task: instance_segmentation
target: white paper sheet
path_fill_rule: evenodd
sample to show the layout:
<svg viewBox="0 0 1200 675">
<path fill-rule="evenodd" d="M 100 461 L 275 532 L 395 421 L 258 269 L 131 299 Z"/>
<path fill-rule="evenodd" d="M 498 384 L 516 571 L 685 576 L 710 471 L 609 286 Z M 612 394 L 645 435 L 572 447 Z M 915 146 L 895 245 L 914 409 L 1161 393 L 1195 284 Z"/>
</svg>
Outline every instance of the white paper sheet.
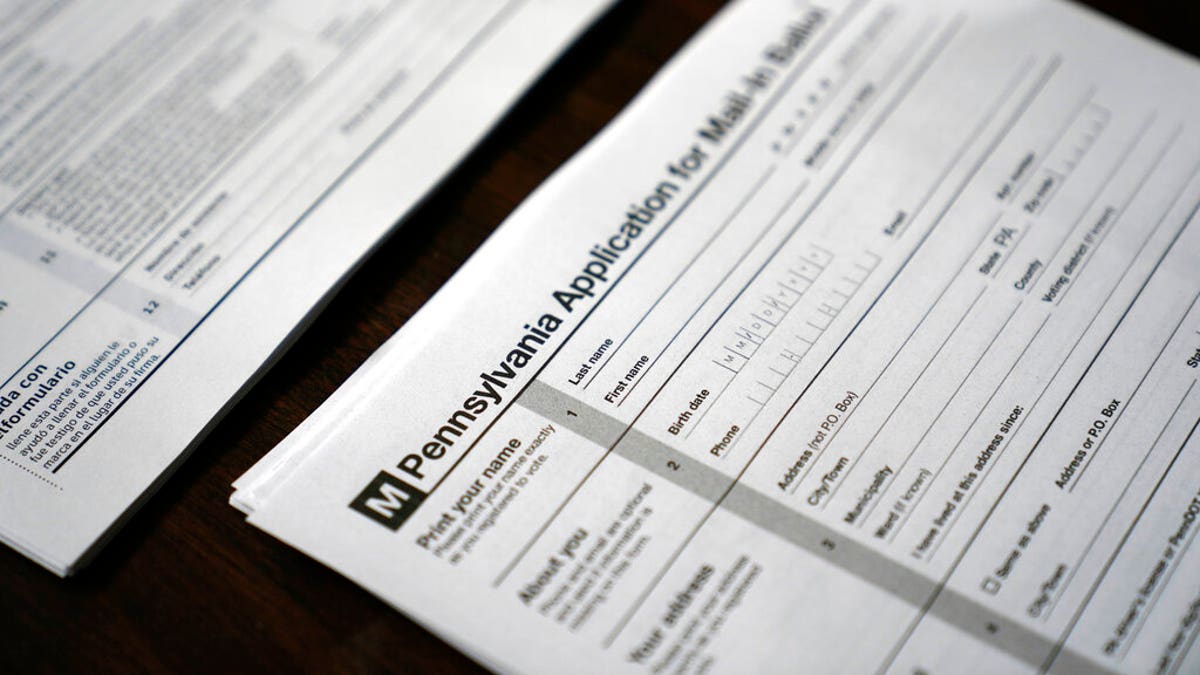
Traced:
<svg viewBox="0 0 1200 675">
<path fill-rule="evenodd" d="M 408 210 L 450 170 L 517 97 L 606 5 L 606 0 L 466 2 L 356 0 L 333 2 L 134 1 L 78 3 L 45 1 L 6 3 L 0 14 L 0 406 L 0 538 L 55 571 L 68 574 L 153 486 L 292 334 L 298 324 Z"/>
<path fill-rule="evenodd" d="M 253 523 L 335 568 L 494 669 L 506 672 L 1194 672 L 1199 669 L 1200 553 L 1195 546 L 1200 484 L 1200 225 L 1199 67 L 1192 61 L 1076 6 L 1046 1 L 742 0 L 721 14 L 613 125 L 526 202 L 446 287 L 325 405 L 237 485 L 234 501 Z"/>
</svg>

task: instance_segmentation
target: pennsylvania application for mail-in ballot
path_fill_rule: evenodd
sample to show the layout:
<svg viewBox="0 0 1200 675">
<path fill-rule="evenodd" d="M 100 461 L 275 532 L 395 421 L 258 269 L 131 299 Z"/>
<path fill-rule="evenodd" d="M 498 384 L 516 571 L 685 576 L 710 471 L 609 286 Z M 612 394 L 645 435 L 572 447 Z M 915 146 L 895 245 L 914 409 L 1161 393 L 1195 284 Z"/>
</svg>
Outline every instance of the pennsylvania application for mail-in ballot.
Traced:
<svg viewBox="0 0 1200 675">
<path fill-rule="evenodd" d="M 1195 62 L 1071 4 L 1035 0 L 746 0 L 733 4 L 675 59 L 615 123 L 524 204 L 445 288 L 309 420 L 238 484 L 234 500 L 255 524 L 328 564 L 498 671 L 535 673 L 1200 672 L 1200 524 L 1200 218 L 1200 70 Z"/>
</svg>

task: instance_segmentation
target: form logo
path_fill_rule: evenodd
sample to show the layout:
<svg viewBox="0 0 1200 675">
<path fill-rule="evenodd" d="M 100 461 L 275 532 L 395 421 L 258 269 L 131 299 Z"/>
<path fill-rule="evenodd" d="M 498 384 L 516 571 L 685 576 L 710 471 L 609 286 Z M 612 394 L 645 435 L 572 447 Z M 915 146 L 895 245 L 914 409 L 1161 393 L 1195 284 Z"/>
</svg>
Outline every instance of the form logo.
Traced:
<svg viewBox="0 0 1200 675">
<path fill-rule="evenodd" d="M 371 482 L 348 506 L 354 510 L 368 517 L 391 530 L 397 530 L 417 509 L 427 496 L 424 492 L 386 472 L 380 472 Z"/>
</svg>

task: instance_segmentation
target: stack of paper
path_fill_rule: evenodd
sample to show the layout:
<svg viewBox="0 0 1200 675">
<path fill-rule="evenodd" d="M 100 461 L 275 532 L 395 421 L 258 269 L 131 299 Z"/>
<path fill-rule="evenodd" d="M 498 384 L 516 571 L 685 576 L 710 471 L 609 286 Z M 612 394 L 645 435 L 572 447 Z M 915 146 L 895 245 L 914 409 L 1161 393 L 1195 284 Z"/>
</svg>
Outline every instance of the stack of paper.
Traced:
<svg viewBox="0 0 1200 675">
<path fill-rule="evenodd" d="M 1194 62 L 1070 4 L 1038 0 L 745 0 L 733 4 L 677 57 L 623 115 L 520 208 L 437 296 L 307 422 L 239 482 L 233 501 L 257 525 L 338 570 L 494 669 L 509 672 L 1197 672 L 1200 601 L 1200 436 L 1200 224 L 1200 70 Z"/>
<path fill-rule="evenodd" d="M 605 0 L 305 1 L 132 0 L 70 3 L 41 0 L 5 5 L 0 34 L 0 539 L 62 575 L 73 571 L 159 482 L 340 281 L 457 162 L 609 1 Z"/>
</svg>

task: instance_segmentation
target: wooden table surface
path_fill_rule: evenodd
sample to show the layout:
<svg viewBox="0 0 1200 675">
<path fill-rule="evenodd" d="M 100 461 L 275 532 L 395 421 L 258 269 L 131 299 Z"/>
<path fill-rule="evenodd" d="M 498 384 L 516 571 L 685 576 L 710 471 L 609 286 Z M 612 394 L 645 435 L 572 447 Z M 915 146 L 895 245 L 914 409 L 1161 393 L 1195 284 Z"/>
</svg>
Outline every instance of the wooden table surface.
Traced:
<svg viewBox="0 0 1200 675">
<path fill-rule="evenodd" d="M 227 503 L 231 483 L 308 415 L 447 280 L 514 207 L 610 120 L 664 62 L 724 3 L 714 0 L 627 0 L 597 24 L 505 119 L 488 139 L 354 276 L 291 349 L 242 400 L 165 485 L 81 574 L 64 582 L 10 550 L 0 548 L 0 673 L 185 671 L 482 672 L 477 665 L 343 577 L 249 525 Z M 1200 21 L 1191 1 L 1145 0 L 1093 0 L 1088 3 L 1194 55 L 1200 53 Z"/>
</svg>

